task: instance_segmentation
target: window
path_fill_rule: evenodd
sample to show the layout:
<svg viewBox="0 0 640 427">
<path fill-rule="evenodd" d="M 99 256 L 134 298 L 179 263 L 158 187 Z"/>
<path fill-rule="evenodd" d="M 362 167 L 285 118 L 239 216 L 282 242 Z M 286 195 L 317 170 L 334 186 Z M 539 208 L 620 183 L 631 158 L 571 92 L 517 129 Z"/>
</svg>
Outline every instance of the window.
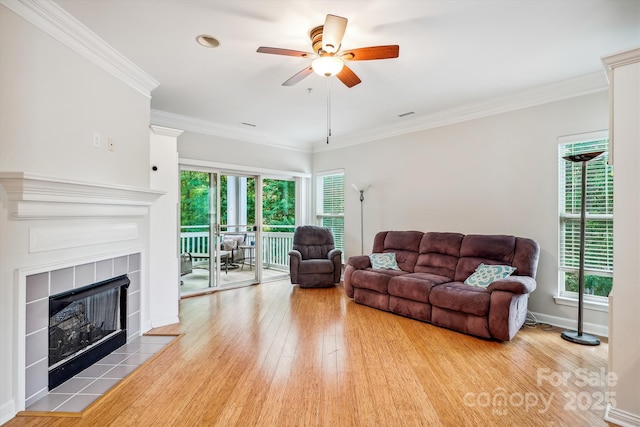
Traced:
<svg viewBox="0 0 640 427">
<path fill-rule="evenodd" d="M 316 181 L 317 185 L 316 190 L 317 197 L 316 202 L 316 216 L 318 225 L 331 229 L 333 233 L 336 248 L 341 249 L 344 257 L 344 172 L 332 172 L 331 173 L 319 174 Z"/>
<path fill-rule="evenodd" d="M 613 258 L 613 178 L 612 167 L 608 165 L 608 140 L 600 134 L 598 139 L 585 134 L 582 138 L 573 138 L 572 142 L 561 143 L 559 147 L 559 216 L 560 294 L 570 294 L 578 292 L 578 279 L 580 244 L 581 192 L 582 174 L 582 163 L 567 161 L 562 157 L 572 155 L 597 151 L 606 151 L 602 155 L 586 163 L 587 171 L 585 230 L 585 294 L 600 297 L 606 297 L 612 288 Z"/>
</svg>

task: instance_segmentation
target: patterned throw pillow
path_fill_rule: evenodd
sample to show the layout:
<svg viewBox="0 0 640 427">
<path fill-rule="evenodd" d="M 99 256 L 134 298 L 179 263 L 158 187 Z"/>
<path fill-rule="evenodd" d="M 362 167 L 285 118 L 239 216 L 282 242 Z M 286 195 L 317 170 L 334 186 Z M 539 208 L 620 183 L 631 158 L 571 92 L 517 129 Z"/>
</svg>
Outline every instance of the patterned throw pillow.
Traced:
<svg viewBox="0 0 640 427">
<path fill-rule="evenodd" d="M 395 253 L 391 252 L 386 253 L 380 253 L 370 254 L 369 257 L 371 261 L 372 268 L 375 270 L 381 270 L 385 269 L 392 270 L 400 270 L 397 264 L 396 259 Z"/>
<path fill-rule="evenodd" d="M 464 282 L 465 284 L 477 287 L 486 287 L 496 280 L 508 277 L 510 275 L 517 269 L 507 265 L 490 265 L 480 264 L 476 269 L 474 273 L 467 278 Z"/>
</svg>

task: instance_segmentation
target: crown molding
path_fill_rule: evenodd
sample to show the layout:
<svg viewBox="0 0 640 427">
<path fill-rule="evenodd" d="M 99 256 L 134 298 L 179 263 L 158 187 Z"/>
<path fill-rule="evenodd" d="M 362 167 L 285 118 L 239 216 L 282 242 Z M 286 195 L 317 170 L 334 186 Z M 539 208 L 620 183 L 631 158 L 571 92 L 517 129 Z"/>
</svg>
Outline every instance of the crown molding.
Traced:
<svg viewBox="0 0 640 427">
<path fill-rule="evenodd" d="M 606 68 L 609 70 L 622 66 L 628 65 L 636 62 L 640 62 L 640 48 L 636 48 L 601 57 L 601 59 Z"/>
<path fill-rule="evenodd" d="M 606 71 L 608 80 L 611 81 L 611 74 L 615 68 L 628 65 L 633 63 L 640 62 L 640 48 L 636 48 L 628 50 L 605 56 L 601 57 L 601 60 Z"/>
<path fill-rule="evenodd" d="M 0 0 L 1 4 L 75 52 L 90 61 L 148 98 L 151 98 L 151 91 L 157 87 L 159 83 L 128 59 L 109 45 L 88 28 L 54 2 L 46 0 Z"/>
<path fill-rule="evenodd" d="M 70 218 L 125 217 L 138 217 L 147 216 L 149 207 L 166 192 L 133 187 L 92 183 L 68 180 L 21 172 L 0 172 L 0 186 L 4 188 L 8 199 L 8 210 L 10 219 L 47 219 Z"/>
<path fill-rule="evenodd" d="M 223 125 L 203 120 L 157 110 L 151 110 L 151 122 L 157 125 L 183 129 L 187 131 L 228 138 L 265 145 L 305 152 L 320 152 L 334 150 L 439 127 L 545 104 L 575 97 L 608 90 L 606 75 L 602 72 L 595 72 L 582 76 L 541 86 L 485 101 L 465 105 L 405 120 L 395 125 L 372 129 L 352 134 L 332 137 L 329 145 L 322 143 L 311 144 L 303 149 L 297 148 L 290 142 L 285 145 L 282 141 L 267 135 Z"/>
<path fill-rule="evenodd" d="M 153 125 L 150 126 L 150 127 L 154 134 L 162 136 L 174 137 L 176 138 L 180 136 L 184 131 L 182 130 L 165 127 Z"/>
<path fill-rule="evenodd" d="M 458 123 L 540 105 L 607 90 L 609 90 L 604 72 L 595 72 L 587 75 L 542 86 L 481 102 L 466 105 L 410 119 L 399 124 L 377 129 L 370 129 L 365 132 L 332 138 L 330 145 L 318 144 L 314 146 L 313 152 L 328 151 L 411 133 Z"/>
<path fill-rule="evenodd" d="M 177 128 L 192 132 L 232 139 L 269 146 L 281 149 L 286 149 L 304 152 L 310 152 L 310 147 L 307 149 L 302 149 L 293 142 L 280 140 L 269 135 L 252 130 L 241 129 L 204 120 L 158 110 L 151 109 L 151 123 L 155 125 L 173 128 Z"/>
</svg>

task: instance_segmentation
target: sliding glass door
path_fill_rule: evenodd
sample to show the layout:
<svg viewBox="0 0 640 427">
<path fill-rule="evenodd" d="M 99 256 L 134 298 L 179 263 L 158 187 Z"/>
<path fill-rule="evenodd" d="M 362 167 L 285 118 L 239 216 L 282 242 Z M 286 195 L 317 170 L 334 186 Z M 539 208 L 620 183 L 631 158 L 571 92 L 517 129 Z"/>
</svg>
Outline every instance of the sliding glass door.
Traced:
<svg viewBox="0 0 640 427">
<path fill-rule="evenodd" d="M 259 281 L 259 270 L 255 267 L 260 255 L 260 245 L 256 244 L 260 232 L 256 226 L 256 184 L 258 178 L 253 176 L 226 174 L 221 172 L 183 169 L 181 175 L 180 231 L 181 275 L 181 294 L 188 295 L 208 291 L 215 288 L 233 287 L 256 283 Z"/>
<path fill-rule="evenodd" d="M 262 188 L 262 233 L 263 261 L 262 266 L 263 280 L 275 280 L 285 278 L 289 273 L 289 252 L 292 248 L 293 240 L 293 234 L 296 224 L 296 181 L 292 179 L 272 178 L 264 178 Z"/>
</svg>

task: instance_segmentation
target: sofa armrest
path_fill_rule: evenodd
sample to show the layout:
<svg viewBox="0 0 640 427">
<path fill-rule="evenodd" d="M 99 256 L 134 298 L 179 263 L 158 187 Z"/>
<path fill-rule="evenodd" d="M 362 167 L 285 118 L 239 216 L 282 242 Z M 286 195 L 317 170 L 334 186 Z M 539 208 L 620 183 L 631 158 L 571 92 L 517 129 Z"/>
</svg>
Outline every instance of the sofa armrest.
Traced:
<svg viewBox="0 0 640 427">
<path fill-rule="evenodd" d="M 332 260 L 336 257 L 341 260 L 342 252 L 340 249 L 333 249 L 328 252 L 327 257 L 328 259 Z"/>
<path fill-rule="evenodd" d="M 301 253 L 297 250 L 292 250 L 289 252 L 290 260 L 289 258 L 290 279 L 292 284 L 299 284 L 299 267 L 301 260 L 302 262 L 302 257 Z"/>
<path fill-rule="evenodd" d="M 329 260 L 331 260 L 333 264 L 333 279 L 334 283 L 338 283 L 341 281 L 342 269 L 342 251 L 339 249 L 333 249 L 329 251 L 327 256 Z"/>
<path fill-rule="evenodd" d="M 527 276 L 509 276 L 509 277 L 492 282 L 487 289 L 491 292 L 497 290 L 509 292 L 516 294 L 524 294 L 532 292 L 535 290 L 537 285 L 534 278 Z"/>
<path fill-rule="evenodd" d="M 348 265 L 352 266 L 356 269 L 365 269 L 372 266 L 371 265 L 370 259 L 368 255 L 360 255 L 358 256 L 353 256 L 349 257 L 348 261 Z"/>
</svg>

